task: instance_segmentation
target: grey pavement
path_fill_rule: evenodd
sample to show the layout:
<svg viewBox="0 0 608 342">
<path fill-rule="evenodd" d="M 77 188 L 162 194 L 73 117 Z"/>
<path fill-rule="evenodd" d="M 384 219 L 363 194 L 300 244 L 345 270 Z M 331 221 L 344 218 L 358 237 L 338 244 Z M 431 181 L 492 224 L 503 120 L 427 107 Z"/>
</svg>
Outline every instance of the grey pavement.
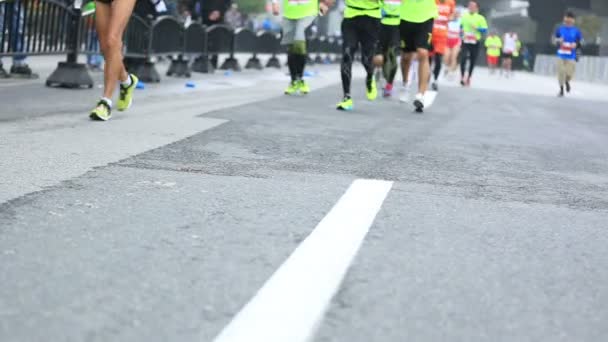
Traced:
<svg viewBox="0 0 608 342">
<path fill-rule="evenodd" d="M 86 121 L 77 105 L 39 115 L 35 103 L 23 110 L 31 119 L 17 118 L 3 107 L 0 128 L 0 167 L 6 177 L 0 188 L 0 341 L 211 341 L 330 210 L 355 178 L 388 179 L 395 183 L 317 333 L 315 341 L 381 342 L 424 341 L 600 341 L 608 339 L 608 230 L 608 125 L 606 87 L 578 83 L 571 98 L 556 99 L 554 79 L 521 74 L 513 80 L 492 79 L 482 69 L 471 90 L 445 83 L 432 106 L 422 116 L 394 100 L 364 101 L 362 79 L 355 79 L 355 112 L 335 112 L 334 105 L 341 95 L 336 66 L 319 67 L 311 81 L 316 89 L 306 97 L 278 97 L 286 81 L 282 72 L 215 77 L 189 94 L 176 80 L 167 87 L 137 93 L 148 100 L 106 124 Z"/>
</svg>

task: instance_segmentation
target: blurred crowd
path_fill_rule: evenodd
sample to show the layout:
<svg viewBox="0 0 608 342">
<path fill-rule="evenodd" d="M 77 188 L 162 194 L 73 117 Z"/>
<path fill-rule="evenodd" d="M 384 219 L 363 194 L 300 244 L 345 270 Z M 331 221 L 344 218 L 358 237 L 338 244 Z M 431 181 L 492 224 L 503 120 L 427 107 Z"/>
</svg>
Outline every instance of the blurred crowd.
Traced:
<svg viewBox="0 0 608 342">
<path fill-rule="evenodd" d="M 206 25 L 225 24 L 235 28 L 245 28 L 256 31 L 263 30 L 279 32 L 281 30 L 279 18 L 273 16 L 268 9 L 263 13 L 252 15 L 245 13 L 239 8 L 237 0 L 138 0 L 135 6 L 134 13 L 141 17 L 152 19 L 164 15 L 171 15 L 181 20 L 186 25 L 197 20 Z M 0 0 L 0 32 L 6 44 L 13 51 L 23 51 L 22 41 L 23 27 L 22 23 L 25 19 L 24 15 L 27 4 L 26 0 L 13 0 L 7 2 Z M 11 77 L 34 78 L 38 77 L 30 68 L 27 62 L 27 55 L 18 53 L 6 58 L 0 57 L 0 79 Z M 87 49 L 91 51 L 97 50 L 97 37 L 94 27 L 95 0 L 83 0 L 81 6 L 83 13 L 93 14 L 85 19 L 86 34 L 89 39 Z M 97 54 L 88 54 L 87 59 L 87 65 L 92 70 L 102 70 L 103 58 Z M 55 0 L 56 3 L 65 3 L 69 8 L 74 4 L 74 0 Z M 10 59 L 10 64 L 5 67 L 2 62 Z M 65 17 L 66 22 L 59 22 L 60 26 L 67 25 L 67 17 Z"/>
</svg>

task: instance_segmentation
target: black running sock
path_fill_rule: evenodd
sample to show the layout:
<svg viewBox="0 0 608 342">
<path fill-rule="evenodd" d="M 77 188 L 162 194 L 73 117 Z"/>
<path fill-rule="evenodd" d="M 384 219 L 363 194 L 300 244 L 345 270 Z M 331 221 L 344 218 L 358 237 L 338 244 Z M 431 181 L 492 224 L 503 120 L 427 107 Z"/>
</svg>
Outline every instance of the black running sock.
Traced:
<svg viewBox="0 0 608 342">
<path fill-rule="evenodd" d="M 298 77 L 297 55 L 296 55 L 292 53 L 288 53 L 287 58 L 287 62 L 292 82 L 297 81 Z"/>
</svg>

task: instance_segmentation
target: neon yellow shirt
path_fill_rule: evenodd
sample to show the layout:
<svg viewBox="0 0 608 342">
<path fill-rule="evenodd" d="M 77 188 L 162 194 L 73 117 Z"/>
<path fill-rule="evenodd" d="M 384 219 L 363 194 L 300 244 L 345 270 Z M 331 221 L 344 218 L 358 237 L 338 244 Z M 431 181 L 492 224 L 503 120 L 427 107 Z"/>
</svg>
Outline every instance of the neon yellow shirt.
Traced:
<svg viewBox="0 0 608 342">
<path fill-rule="evenodd" d="M 382 25 L 396 26 L 400 24 L 400 16 L 401 12 L 402 0 L 382 0 L 382 8 L 384 15 L 381 21 Z"/>
<path fill-rule="evenodd" d="M 513 53 L 513 57 L 519 57 L 519 55 L 522 45 L 521 41 L 517 40 L 517 48 Z"/>
<path fill-rule="evenodd" d="M 319 9 L 319 4 L 318 0 L 283 0 L 283 16 L 288 19 L 299 19 L 312 16 L 317 16 Z"/>
<path fill-rule="evenodd" d="M 464 35 L 463 43 L 474 44 L 481 40 L 482 34 L 479 29 L 487 30 L 488 28 L 487 22 L 484 16 L 483 16 L 478 13 L 473 14 L 467 13 L 462 15 L 461 19 Z"/>
<path fill-rule="evenodd" d="M 438 11 L 437 7 L 436 0 L 404 0 L 401 9 L 401 19 L 405 21 L 416 23 L 420 23 L 425 22 L 438 16 Z"/>
<path fill-rule="evenodd" d="M 380 19 L 381 17 L 381 5 L 379 0 L 346 0 L 345 4 L 346 6 L 344 13 L 344 18 L 352 18 L 358 16 L 367 16 Z"/>
<path fill-rule="evenodd" d="M 485 46 L 487 49 L 487 53 L 486 51 L 487 56 L 497 57 L 500 56 L 501 52 L 502 44 L 502 39 L 498 36 L 489 36 L 485 41 Z"/>
</svg>

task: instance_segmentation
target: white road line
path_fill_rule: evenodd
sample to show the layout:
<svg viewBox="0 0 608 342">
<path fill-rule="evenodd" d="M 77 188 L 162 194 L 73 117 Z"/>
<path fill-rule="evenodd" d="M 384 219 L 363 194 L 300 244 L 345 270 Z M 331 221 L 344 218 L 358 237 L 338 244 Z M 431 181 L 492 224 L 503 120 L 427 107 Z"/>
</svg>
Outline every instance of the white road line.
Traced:
<svg viewBox="0 0 608 342">
<path fill-rule="evenodd" d="M 300 244 L 290 256 L 216 338 L 213 342 L 308 342 L 314 335 L 333 297 L 337 291 L 351 263 L 354 259 L 378 212 L 392 186 L 393 182 L 374 180 L 355 180 L 347 191 L 307 238 Z"/>
</svg>

